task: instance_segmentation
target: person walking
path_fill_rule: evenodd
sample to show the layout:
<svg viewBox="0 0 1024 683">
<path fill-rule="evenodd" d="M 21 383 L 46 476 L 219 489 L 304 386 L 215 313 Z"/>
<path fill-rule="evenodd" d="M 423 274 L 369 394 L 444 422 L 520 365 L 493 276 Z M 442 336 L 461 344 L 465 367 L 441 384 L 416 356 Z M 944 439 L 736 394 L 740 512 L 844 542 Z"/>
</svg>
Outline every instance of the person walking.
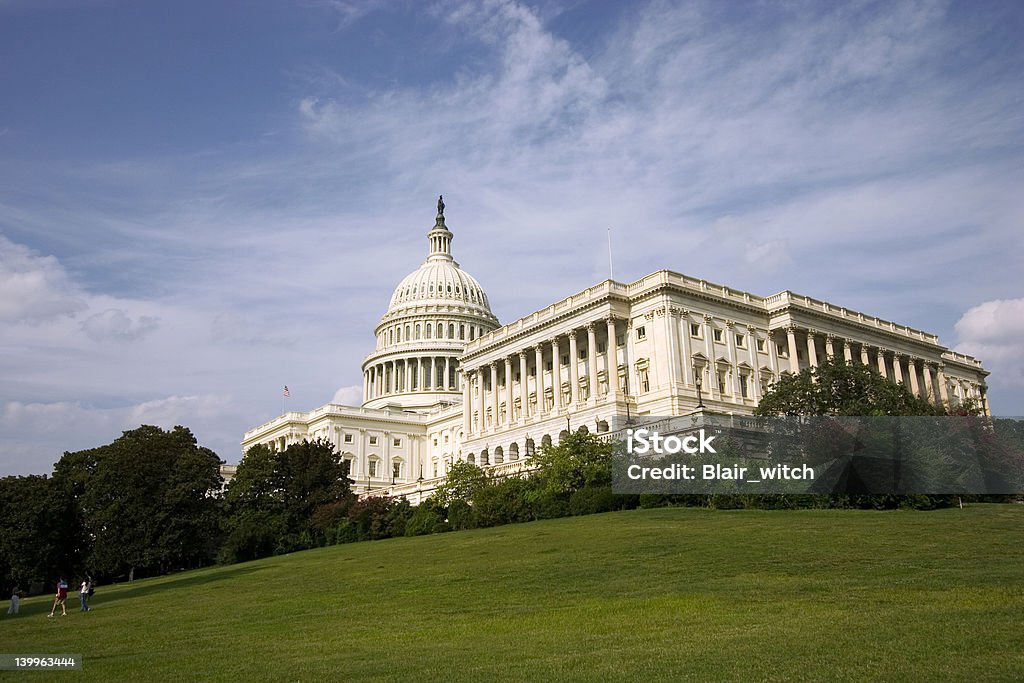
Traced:
<svg viewBox="0 0 1024 683">
<path fill-rule="evenodd" d="M 81 607 L 80 611 L 85 612 L 89 611 L 90 609 L 88 605 L 88 599 L 91 587 L 91 580 L 88 576 L 81 582 L 80 589 L 80 603 Z"/>
<path fill-rule="evenodd" d="M 17 615 L 19 612 L 21 595 L 19 586 L 15 584 L 12 589 L 11 598 L 11 604 L 7 612 L 8 615 Z"/>
<path fill-rule="evenodd" d="M 68 584 L 62 576 L 57 583 L 57 591 L 55 597 L 54 602 L 48 617 L 53 617 L 57 606 L 59 605 L 62 610 L 62 616 L 66 616 L 66 602 L 68 591 Z"/>
</svg>

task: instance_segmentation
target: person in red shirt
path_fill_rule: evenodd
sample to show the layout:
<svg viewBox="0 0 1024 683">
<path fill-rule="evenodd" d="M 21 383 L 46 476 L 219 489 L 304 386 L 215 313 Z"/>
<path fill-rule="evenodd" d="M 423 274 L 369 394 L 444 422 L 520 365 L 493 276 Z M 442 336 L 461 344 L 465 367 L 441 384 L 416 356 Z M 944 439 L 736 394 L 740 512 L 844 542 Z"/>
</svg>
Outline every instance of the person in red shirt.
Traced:
<svg viewBox="0 0 1024 683">
<path fill-rule="evenodd" d="M 66 602 L 68 591 L 68 584 L 62 576 L 57 583 L 57 590 L 52 608 L 48 617 L 53 617 L 57 606 L 60 605 L 62 612 L 62 616 L 66 616 Z"/>
</svg>

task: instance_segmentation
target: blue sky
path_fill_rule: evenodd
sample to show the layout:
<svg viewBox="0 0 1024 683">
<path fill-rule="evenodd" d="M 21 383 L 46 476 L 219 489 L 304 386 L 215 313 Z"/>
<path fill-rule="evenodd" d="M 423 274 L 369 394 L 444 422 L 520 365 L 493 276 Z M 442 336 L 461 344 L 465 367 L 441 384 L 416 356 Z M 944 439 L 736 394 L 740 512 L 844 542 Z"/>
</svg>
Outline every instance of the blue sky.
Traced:
<svg viewBox="0 0 1024 683">
<path fill-rule="evenodd" d="M 979 356 L 991 371 L 991 404 L 999 415 L 1024 415 L 1024 162 L 1024 6 L 1016 2 L 456 2 L 289 1 L 160 3 L 0 0 L 0 475 L 49 471 L 62 452 L 106 443 L 139 424 L 185 425 L 229 462 L 238 462 L 241 433 L 281 412 L 281 386 L 290 386 L 289 410 L 360 399 L 360 365 L 395 284 L 423 260 L 437 194 L 444 193 L 457 260 L 485 286 L 499 319 L 508 322 L 607 277 L 606 228 L 613 226 L 616 279 L 629 281 L 664 267 L 765 295 L 789 289 L 939 334 L 945 345 Z"/>
</svg>

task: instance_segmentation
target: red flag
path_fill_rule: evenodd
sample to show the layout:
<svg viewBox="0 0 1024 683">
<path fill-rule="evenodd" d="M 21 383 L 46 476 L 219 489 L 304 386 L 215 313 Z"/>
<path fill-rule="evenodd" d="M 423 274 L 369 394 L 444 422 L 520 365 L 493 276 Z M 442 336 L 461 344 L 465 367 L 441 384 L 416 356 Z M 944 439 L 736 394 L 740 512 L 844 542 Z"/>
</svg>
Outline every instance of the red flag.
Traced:
<svg viewBox="0 0 1024 683">
<path fill-rule="evenodd" d="M 283 389 L 283 396 L 286 397 L 290 397 L 290 391 L 287 385 L 285 385 Z"/>
</svg>

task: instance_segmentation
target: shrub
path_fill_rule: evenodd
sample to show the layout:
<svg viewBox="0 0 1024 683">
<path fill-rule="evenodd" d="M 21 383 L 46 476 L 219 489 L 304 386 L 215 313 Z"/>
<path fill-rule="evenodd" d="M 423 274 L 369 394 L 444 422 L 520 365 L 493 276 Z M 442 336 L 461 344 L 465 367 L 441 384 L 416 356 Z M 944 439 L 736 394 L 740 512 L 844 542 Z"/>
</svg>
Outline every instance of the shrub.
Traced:
<svg viewBox="0 0 1024 683">
<path fill-rule="evenodd" d="M 584 515 L 611 511 L 618 508 L 619 503 L 610 486 L 587 486 L 574 492 L 569 499 L 569 510 L 572 515 Z"/>
</svg>

